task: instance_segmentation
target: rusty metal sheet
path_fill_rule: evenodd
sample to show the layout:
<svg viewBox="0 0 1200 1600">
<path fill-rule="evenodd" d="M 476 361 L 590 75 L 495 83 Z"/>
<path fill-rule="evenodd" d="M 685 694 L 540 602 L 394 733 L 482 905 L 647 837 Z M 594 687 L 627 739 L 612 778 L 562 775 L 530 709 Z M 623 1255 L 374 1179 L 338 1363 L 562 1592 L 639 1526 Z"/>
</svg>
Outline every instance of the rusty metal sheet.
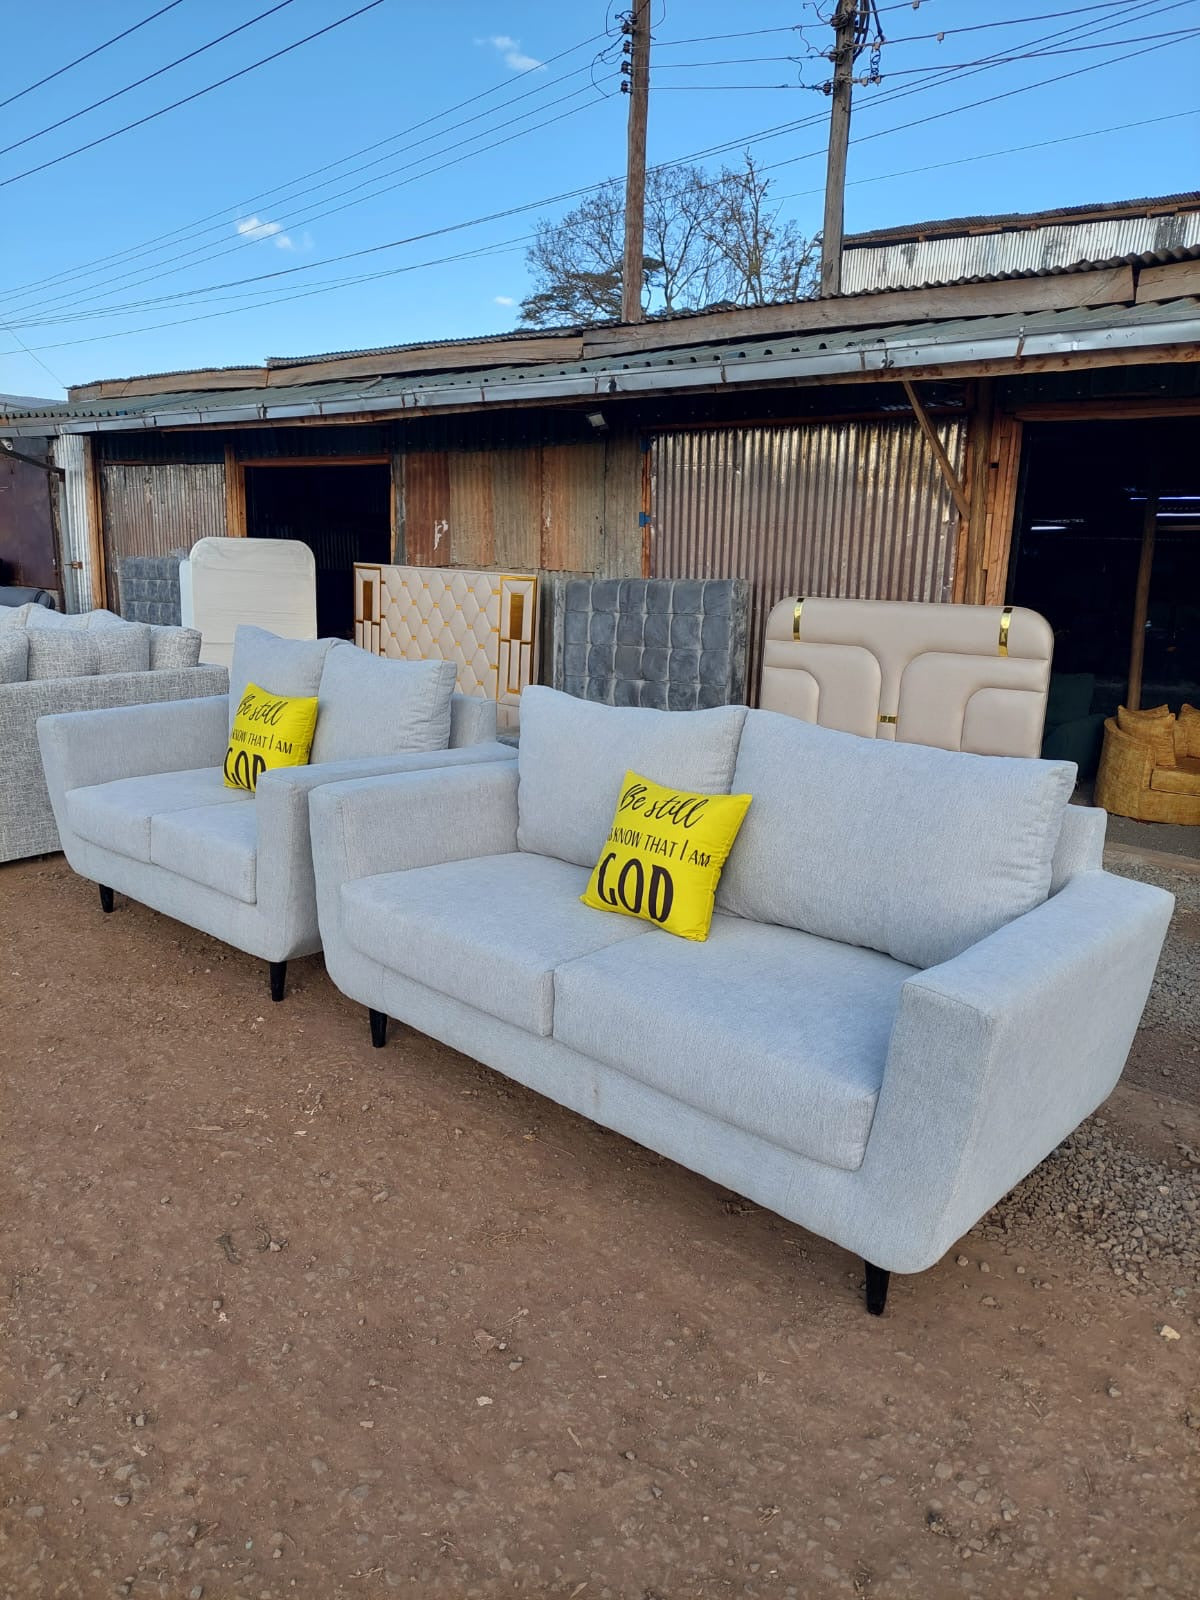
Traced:
<svg viewBox="0 0 1200 1600">
<path fill-rule="evenodd" d="M 654 440 L 651 563 L 655 577 L 745 577 L 751 584 L 749 686 L 756 696 L 766 615 L 777 600 L 790 594 L 889 599 L 945 600 L 952 594 L 956 515 L 944 478 L 914 419 L 850 421 L 672 433 Z M 961 473 L 965 433 L 961 420 L 935 419 L 940 440 Z"/>
<path fill-rule="evenodd" d="M 443 451 L 406 455 L 404 462 L 404 506 L 402 547 L 406 563 L 412 565 L 447 565 L 450 561 L 450 486 L 448 457 Z"/>
<path fill-rule="evenodd" d="M 135 465 L 106 462 L 101 465 L 101 486 L 106 567 L 113 600 L 119 603 L 119 560 L 128 555 L 162 556 L 178 549 L 187 550 L 200 538 L 226 535 L 225 472 L 223 463 L 162 463 Z"/>
</svg>

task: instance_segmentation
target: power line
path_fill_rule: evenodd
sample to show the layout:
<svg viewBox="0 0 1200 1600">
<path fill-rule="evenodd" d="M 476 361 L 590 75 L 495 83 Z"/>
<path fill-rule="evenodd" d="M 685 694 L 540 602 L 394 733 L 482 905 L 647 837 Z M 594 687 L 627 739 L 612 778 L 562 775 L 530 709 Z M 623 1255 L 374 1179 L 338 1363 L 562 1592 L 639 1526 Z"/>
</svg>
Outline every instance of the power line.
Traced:
<svg viewBox="0 0 1200 1600">
<path fill-rule="evenodd" d="M 383 147 L 397 142 L 426 127 L 497 93 L 506 84 L 500 83 L 460 101 L 393 134 L 301 175 L 167 232 L 142 241 L 135 245 L 86 262 L 39 280 L 33 280 L 1 293 L 20 298 L 27 293 L 80 275 L 96 267 L 118 262 L 130 256 L 141 256 L 155 247 L 204 232 L 214 232 L 214 228 L 200 226 L 220 218 L 219 228 L 228 226 L 231 212 L 243 214 L 250 208 L 272 200 L 286 190 Z M 521 95 L 513 96 L 496 107 L 460 122 L 457 126 L 462 128 L 496 111 L 516 104 L 578 74 L 572 73 L 548 80 Z M 516 82 L 603 38 L 604 34 L 593 34 L 533 67 L 523 70 L 511 82 Z M 417 148 L 438 135 L 432 135 L 408 146 L 409 150 Z M 339 180 L 333 179 L 301 193 L 310 193 Z M 359 172 L 376 161 L 352 170 Z"/>
<path fill-rule="evenodd" d="M 161 16 L 177 7 L 184 0 L 169 0 L 168 4 L 88 51 L 0 102 L 0 109 L 4 108 L 61 76 L 136 32 Z"/>
<path fill-rule="evenodd" d="M 295 0 L 278 0 L 275 5 L 244 23 L 94 102 L 0 149 L 0 157 L 58 129 L 168 72 L 175 67 L 204 53 L 291 4 Z"/>
<path fill-rule="evenodd" d="M 8 178 L 0 179 L 0 189 L 56 165 L 79 154 L 97 147 L 133 129 L 144 125 L 164 115 L 254 71 L 378 7 L 385 0 L 369 0 L 366 4 L 354 11 L 255 62 L 161 108 L 108 133 Z"/>
</svg>

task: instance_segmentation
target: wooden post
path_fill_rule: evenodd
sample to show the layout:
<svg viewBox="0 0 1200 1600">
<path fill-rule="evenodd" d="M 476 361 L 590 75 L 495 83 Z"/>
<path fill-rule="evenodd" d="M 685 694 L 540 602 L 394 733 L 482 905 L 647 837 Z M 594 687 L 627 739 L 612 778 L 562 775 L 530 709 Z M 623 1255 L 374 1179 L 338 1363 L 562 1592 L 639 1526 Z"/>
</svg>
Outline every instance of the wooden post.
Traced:
<svg viewBox="0 0 1200 1600">
<path fill-rule="evenodd" d="M 906 379 L 901 379 L 902 385 L 921 429 L 933 453 L 949 489 L 960 517 L 966 519 L 969 515 L 969 504 L 965 490 L 912 383 Z"/>
<path fill-rule="evenodd" d="M 1147 496 L 1142 528 L 1142 542 L 1135 590 L 1126 704 L 1130 710 L 1139 710 L 1141 703 L 1146 627 L 1160 497 L 1159 475 L 1156 463 L 1152 468 L 1147 488 Z"/>
<path fill-rule="evenodd" d="M 835 37 L 822 245 L 820 292 L 822 297 L 840 294 L 844 217 L 844 194 L 851 113 L 853 68 L 856 55 L 855 40 L 859 9 L 858 0 L 839 0 L 833 20 Z"/>
<path fill-rule="evenodd" d="M 103 503 L 99 461 L 95 436 L 87 433 L 84 437 L 84 461 L 88 534 L 91 563 L 91 604 L 94 609 L 103 608 L 108 602 L 108 590 L 103 519 Z"/>
<path fill-rule="evenodd" d="M 969 503 L 965 549 L 965 572 L 961 597 L 968 604 L 983 604 L 986 584 L 985 565 L 989 466 L 994 404 L 994 380 L 986 378 L 974 381 L 969 416 L 967 451 L 967 488 Z"/>
<path fill-rule="evenodd" d="M 644 224 L 650 42 L 650 0 L 634 0 L 629 22 L 632 46 L 629 91 L 630 99 L 627 139 L 627 165 L 624 222 L 624 246 L 622 268 L 622 322 L 637 323 L 643 320 L 642 296 L 644 272 Z"/>
<path fill-rule="evenodd" d="M 226 535 L 230 537 L 247 537 L 247 528 L 244 466 L 237 458 L 233 445 L 225 444 L 225 489 Z"/>
</svg>

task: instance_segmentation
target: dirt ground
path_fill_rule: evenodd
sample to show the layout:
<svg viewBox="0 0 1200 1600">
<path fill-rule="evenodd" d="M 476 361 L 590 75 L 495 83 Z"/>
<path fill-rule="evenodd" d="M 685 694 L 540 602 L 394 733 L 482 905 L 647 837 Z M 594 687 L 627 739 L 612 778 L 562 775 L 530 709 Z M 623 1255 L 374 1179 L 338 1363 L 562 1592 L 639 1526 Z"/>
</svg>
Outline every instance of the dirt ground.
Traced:
<svg viewBox="0 0 1200 1600">
<path fill-rule="evenodd" d="M 1128 1088 L 930 1273 L 895 1280 L 885 1318 L 864 1314 L 858 1264 L 835 1248 L 396 1025 L 386 1051 L 371 1050 L 365 1014 L 335 993 L 318 959 L 293 964 L 286 1004 L 269 1004 L 263 966 L 122 899 L 109 918 L 58 857 L 0 868 L 0 1071 L 4 1140 L 0 1227 L 5 1296 L 0 1351 L 0 1593 L 7 1597 L 376 1600 L 386 1596 L 668 1600 L 715 1596 L 1167 1600 L 1200 1595 L 1200 1319 L 1196 1060 L 1177 999 L 1157 1003 Z M 1177 943 L 1174 971 L 1186 990 L 1188 950 Z"/>
</svg>

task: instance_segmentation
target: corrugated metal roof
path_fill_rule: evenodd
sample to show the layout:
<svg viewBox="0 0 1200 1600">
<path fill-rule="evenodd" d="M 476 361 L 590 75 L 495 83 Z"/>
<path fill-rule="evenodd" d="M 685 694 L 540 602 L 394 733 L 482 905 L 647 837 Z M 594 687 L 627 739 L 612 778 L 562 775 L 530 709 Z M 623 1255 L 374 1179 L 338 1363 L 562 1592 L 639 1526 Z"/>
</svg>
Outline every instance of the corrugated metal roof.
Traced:
<svg viewBox="0 0 1200 1600">
<path fill-rule="evenodd" d="M 531 401 L 596 400 L 695 388 L 813 379 L 839 374 L 876 378 L 898 371 L 992 360 L 1011 361 L 1017 371 L 1022 357 L 1195 344 L 1200 337 L 1200 295 L 1174 301 L 1009 314 L 844 330 L 824 330 L 715 345 L 674 347 L 633 356 L 413 375 L 398 375 L 278 388 L 185 392 L 56 406 L 11 416 L 5 432 L 36 432 L 38 423 L 69 431 L 223 425 L 237 422 L 349 416 L 373 412 L 417 414 L 445 407 L 489 408 Z"/>
<path fill-rule="evenodd" d="M 1193 258 L 1200 253 L 1200 210 L 1169 215 L 1057 224 L 1024 231 L 965 234 L 846 250 L 843 260 L 842 279 L 844 294 L 909 290 L 954 284 L 1095 270 L 1118 265 L 1155 265 Z"/>
<path fill-rule="evenodd" d="M 1128 218 L 1146 217 L 1159 212 L 1200 209 L 1200 191 L 1189 191 L 1163 196 L 1069 206 L 1025 213 L 985 214 L 904 224 L 847 235 L 843 243 L 846 249 L 971 232 L 1034 228 L 1059 222 L 1089 219 Z"/>
</svg>

